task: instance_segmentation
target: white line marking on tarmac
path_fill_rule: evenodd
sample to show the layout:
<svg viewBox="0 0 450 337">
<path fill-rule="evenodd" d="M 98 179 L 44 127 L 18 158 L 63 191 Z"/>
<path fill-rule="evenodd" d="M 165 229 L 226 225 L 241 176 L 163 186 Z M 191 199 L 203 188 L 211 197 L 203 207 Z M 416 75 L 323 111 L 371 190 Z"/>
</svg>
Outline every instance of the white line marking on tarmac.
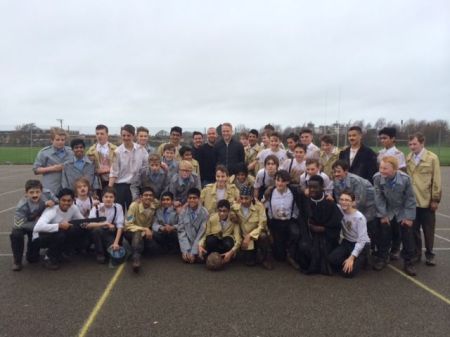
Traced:
<svg viewBox="0 0 450 337">
<path fill-rule="evenodd" d="M 0 257 L 11 257 L 14 255 L 12 254 L 0 254 Z"/>
<path fill-rule="evenodd" d="M 436 214 L 443 217 L 448 218 L 450 219 L 450 216 L 442 213 L 437 212 Z"/>
<path fill-rule="evenodd" d="M 0 197 L 1 196 L 13 193 L 20 191 L 23 191 L 23 188 L 19 188 L 21 189 L 12 190 L 7 192 L 0 193 Z"/>
<path fill-rule="evenodd" d="M 435 238 L 436 237 L 447 242 L 450 242 L 450 240 L 446 238 L 435 234 Z"/>
<path fill-rule="evenodd" d="M 450 228 L 436 228 L 435 230 L 450 231 Z"/>
<path fill-rule="evenodd" d="M 11 210 L 15 209 L 15 206 L 8 208 L 0 211 L 0 214 L 5 213 Z"/>
</svg>

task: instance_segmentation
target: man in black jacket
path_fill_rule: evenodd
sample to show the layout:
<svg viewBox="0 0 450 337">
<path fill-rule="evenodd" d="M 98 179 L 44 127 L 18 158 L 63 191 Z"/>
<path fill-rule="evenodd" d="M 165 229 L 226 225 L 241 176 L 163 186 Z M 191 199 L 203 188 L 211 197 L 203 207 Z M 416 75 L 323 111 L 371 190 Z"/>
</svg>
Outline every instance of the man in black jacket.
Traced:
<svg viewBox="0 0 450 337">
<path fill-rule="evenodd" d="M 216 143 L 214 150 L 215 154 L 216 161 L 216 165 L 223 165 L 229 170 L 230 176 L 237 173 L 239 166 L 245 164 L 245 153 L 243 145 L 239 142 L 234 140 L 232 136 L 233 129 L 231 123 L 222 123 L 222 139 Z"/>
<path fill-rule="evenodd" d="M 377 157 L 376 153 L 371 149 L 363 144 L 362 143 L 362 129 L 358 126 L 351 126 L 347 133 L 348 140 L 350 144 L 347 148 L 340 152 L 339 157 L 340 160 L 344 160 L 348 162 L 350 167 L 349 172 L 353 173 L 373 183 L 373 175 L 378 172 Z"/>
<path fill-rule="evenodd" d="M 216 130 L 213 126 L 207 129 L 207 142 L 202 145 L 201 146 L 198 151 L 198 160 L 200 168 L 201 180 L 201 184 L 203 188 L 206 184 L 215 183 L 215 170 L 216 164 L 214 147 L 216 142 L 217 134 Z"/>
</svg>

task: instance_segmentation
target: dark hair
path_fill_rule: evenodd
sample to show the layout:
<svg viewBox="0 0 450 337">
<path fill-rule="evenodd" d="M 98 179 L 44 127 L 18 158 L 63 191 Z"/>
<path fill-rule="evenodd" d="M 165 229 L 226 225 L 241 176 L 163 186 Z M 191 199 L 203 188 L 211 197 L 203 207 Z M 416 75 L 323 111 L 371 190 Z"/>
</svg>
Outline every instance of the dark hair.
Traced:
<svg viewBox="0 0 450 337">
<path fill-rule="evenodd" d="M 62 188 L 57 195 L 57 198 L 60 199 L 64 196 L 69 195 L 73 199 L 75 198 L 74 191 L 72 189 L 66 188 Z"/>
<path fill-rule="evenodd" d="M 155 192 L 153 188 L 149 185 L 146 185 L 141 188 L 140 193 L 142 195 L 146 192 L 152 192 L 153 195 L 155 195 Z"/>
<path fill-rule="evenodd" d="M 288 139 L 292 139 L 295 141 L 293 142 L 298 142 L 299 138 L 298 135 L 294 134 L 295 133 L 291 133 L 285 138 Z"/>
<path fill-rule="evenodd" d="M 337 160 L 337 161 L 333 163 L 332 167 L 333 171 L 336 167 L 340 166 L 344 171 L 348 171 L 350 167 L 348 162 L 345 160 L 344 160 L 340 159 L 342 160 Z"/>
<path fill-rule="evenodd" d="M 311 129 L 307 128 L 303 128 L 300 132 L 300 136 L 301 135 L 305 133 L 311 134 L 312 136 L 313 132 Z"/>
<path fill-rule="evenodd" d="M 259 137 L 259 132 L 255 129 L 251 129 L 249 132 L 249 134 L 253 134 L 257 136 L 255 137 Z"/>
<path fill-rule="evenodd" d="M 39 180 L 33 179 L 29 179 L 31 180 L 27 180 L 25 184 L 25 190 L 26 192 L 30 190 L 31 189 L 37 188 L 41 190 L 42 192 L 43 188 L 42 184 Z"/>
<path fill-rule="evenodd" d="M 136 133 L 143 132 L 147 133 L 148 135 L 149 133 L 149 131 L 146 127 L 140 126 L 136 129 Z"/>
<path fill-rule="evenodd" d="M 223 200 L 219 200 L 217 204 L 217 209 L 224 207 L 228 209 L 229 211 L 231 207 L 231 206 L 229 201 L 226 199 L 221 199 Z"/>
<path fill-rule="evenodd" d="M 135 135 L 135 127 L 129 124 L 125 124 L 125 125 L 121 127 L 121 132 L 124 131 L 125 131 L 133 135 Z"/>
<path fill-rule="evenodd" d="M 345 194 L 351 197 L 352 201 L 355 201 L 356 197 L 354 193 L 353 191 L 352 193 L 352 191 L 348 189 L 344 189 L 341 193 L 342 194 L 340 195 Z"/>
<path fill-rule="evenodd" d="M 113 194 L 115 198 L 116 196 L 116 192 L 114 188 L 109 186 L 108 186 L 104 188 L 102 192 L 103 197 L 106 193 L 108 193 Z"/>
<path fill-rule="evenodd" d="M 194 195 L 199 198 L 201 193 L 199 189 L 194 187 L 193 187 L 189 189 L 187 193 L 188 197 L 190 195 Z"/>
<path fill-rule="evenodd" d="M 164 197 L 169 197 L 172 201 L 174 198 L 174 197 L 173 193 L 169 191 L 166 191 L 162 193 L 160 197 L 161 201 L 163 198 Z"/>
<path fill-rule="evenodd" d="M 248 173 L 248 169 L 247 166 L 243 163 L 238 163 L 236 167 L 236 174 L 240 173 L 244 173 L 247 177 Z"/>
<path fill-rule="evenodd" d="M 190 146 L 182 146 L 179 151 L 180 156 L 183 157 L 186 152 L 191 152 L 191 154 L 193 150 L 192 149 Z"/>
<path fill-rule="evenodd" d="M 274 125 L 273 127 L 271 124 L 267 124 L 264 126 L 264 130 L 269 131 L 275 131 Z"/>
<path fill-rule="evenodd" d="M 101 130 L 105 130 L 107 134 L 108 132 L 109 134 L 109 130 L 107 126 L 102 124 L 98 124 L 95 129 L 96 131 Z"/>
<path fill-rule="evenodd" d="M 215 171 L 215 172 L 220 171 L 226 173 L 227 176 L 229 176 L 229 172 L 227 168 L 226 167 L 226 166 L 220 164 L 216 166 Z"/>
<path fill-rule="evenodd" d="M 270 137 L 275 137 L 279 139 L 280 141 L 281 137 L 279 133 L 274 131 L 274 133 L 273 131 L 270 135 Z"/>
<path fill-rule="evenodd" d="M 267 162 L 270 160 L 274 161 L 274 162 L 277 166 L 278 168 L 279 166 L 279 161 L 278 157 L 277 157 L 274 155 L 269 155 L 265 158 L 264 162 L 264 166 L 266 166 Z"/>
<path fill-rule="evenodd" d="M 356 131 L 361 134 L 362 134 L 362 130 L 361 127 L 357 126 L 351 126 L 348 130 L 347 132 L 352 131 Z"/>
<path fill-rule="evenodd" d="M 413 140 L 416 137 L 419 142 L 419 143 L 423 144 L 425 141 L 425 137 L 421 132 L 417 132 L 409 136 L 409 140 Z"/>
<path fill-rule="evenodd" d="M 75 138 L 77 139 L 73 139 L 70 144 L 70 145 L 73 150 L 76 146 L 81 145 L 82 145 L 84 149 L 86 147 L 85 144 L 84 140 L 83 140 L 79 138 Z"/>
<path fill-rule="evenodd" d="M 194 136 L 198 135 L 202 136 L 203 139 L 203 134 L 202 133 L 198 131 L 194 131 L 192 135 L 192 138 L 194 138 Z"/>
<path fill-rule="evenodd" d="M 276 172 L 274 179 L 277 180 L 278 178 L 285 182 L 290 182 L 291 178 L 289 172 L 285 170 L 280 170 Z"/>
<path fill-rule="evenodd" d="M 318 159 L 314 158 L 308 158 L 306 161 L 305 166 L 312 165 L 310 164 L 315 164 L 316 166 L 320 168 L 320 163 Z"/>
<path fill-rule="evenodd" d="M 301 143 L 298 143 L 296 144 L 294 149 L 296 148 L 300 148 L 304 150 L 305 154 L 307 151 L 307 146 Z"/>
<path fill-rule="evenodd" d="M 168 143 L 164 145 L 163 148 L 163 152 L 167 151 L 171 151 L 176 152 L 176 148 L 175 145 L 172 144 L 172 143 Z"/>
<path fill-rule="evenodd" d="M 309 184 L 311 182 L 315 182 L 319 183 L 320 187 L 324 188 L 324 182 L 323 178 L 319 175 L 314 175 L 316 176 L 311 176 L 309 180 Z"/>
<path fill-rule="evenodd" d="M 170 134 L 172 134 L 173 132 L 180 133 L 178 134 L 182 135 L 182 128 L 178 126 L 175 126 L 170 129 Z"/>
<path fill-rule="evenodd" d="M 323 135 L 320 139 L 320 141 L 326 143 L 326 144 L 330 144 L 334 145 L 334 141 L 330 135 Z"/>
<path fill-rule="evenodd" d="M 396 128 L 392 127 L 383 127 L 378 133 L 378 135 L 386 135 L 390 138 L 395 138 L 396 136 Z"/>
</svg>

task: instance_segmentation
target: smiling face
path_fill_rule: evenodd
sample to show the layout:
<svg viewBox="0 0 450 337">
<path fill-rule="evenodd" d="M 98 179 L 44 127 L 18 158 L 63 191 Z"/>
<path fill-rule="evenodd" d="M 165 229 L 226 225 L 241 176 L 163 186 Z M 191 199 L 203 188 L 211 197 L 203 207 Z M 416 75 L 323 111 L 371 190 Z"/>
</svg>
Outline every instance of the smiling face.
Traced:
<svg viewBox="0 0 450 337">
<path fill-rule="evenodd" d="M 336 166 L 333 170 L 333 175 L 335 179 L 340 181 L 345 179 L 347 175 L 348 172 L 344 170 L 341 166 Z"/>
<path fill-rule="evenodd" d="M 150 207 L 154 200 L 154 194 L 150 191 L 145 191 L 141 196 L 141 201 L 144 207 L 146 208 Z"/>
<path fill-rule="evenodd" d="M 125 130 L 122 130 L 121 132 L 121 136 L 122 142 L 125 146 L 129 146 L 132 145 L 134 139 L 134 135 L 131 133 Z"/>
<path fill-rule="evenodd" d="M 381 175 L 382 176 L 386 178 L 390 178 L 394 176 L 396 172 L 396 171 L 392 164 L 384 161 L 382 161 L 380 162 L 379 171 Z"/>
<path fill-rule="evenodd" d="M 241 195 L 240 198 L 240 202 L 242 206 L 246 208 L 250 207 L 253 199 L 251 196 L 245 196 Z"/>
<path fill-rule="evenodd" d="M 203 136 L 198 134 L 197 133 L 194 137 L 193 135 L 193 144 L 195 148 L 199 148 L 203 143 Z"/>
<path fill-rule="evenodd" d="M 145 147 L 146 146 L 147 146 L 149 138 L 149 134 L 148 133 L 144 131 L 139 131 L 137 135 L 137 140 L 139 144 L 140 145 Z"/>
<path fill-rule="evenodd" d="M 175 144 L 173 145 L 178 146 L 180 142 L 181 138 L 181 134 L 179 132 L 173 131 L 170 133 L 169 140 L 170 138 L 170 143 Z"/>
<path fill-rule="evenodd" d="M 389 137 L 389 136 L 385 134 L 382 134 L 378 137 L 382 146 L 387 149 L 393 147 L 395 144 L 395 137 Z"/>
<path fill-rule="evenodd" d="M 308 133 L 302 133 L 300 136 L 300 140 L 302 144 L 307 145 L 311 144 L 313 139 L 313 138 L 312 134 Z"/>
<path fill-rule="evenodd" d="M 289 183 L 289 182 L 282 179 L 283 178 L 278 177 L 275 182 L 275 186 L 277 190 L 282 192 L 287 190 L 287 186 Z"/>
<path fill-rule="evenodd" d="M 344 212 L 348 212 L 348 211 L 352 210 L 354 202 L 349 194 L 342 193 L 339 199 L 339 204 Z"/>
<path fill-rule="evenodd" d="M 323 194 L 323 187 L 316 181 L 310 181 L 308 184 L 309 193 L 311 197 L 315 199 L 319 199 Z"/>
<path fill-rule="evenodd" d="M 252 146 L 256 145 L 258 138 L 255 134 L 251 133 L 249 133 L 248 138 L 249 145 Z"/>
<path fill-rule="evenodd" d="M 331 153 L 333 148 L 333 144 L 332 144 L 322 141 L 321 144 L 321 150 L 328 154 L 330 154 Z"/>
<path fill-rule="evenodd" d="M 271 150 L 275 152 L 279 150 L 279 146 L 280 142 L 278 137 L 274 136 L 271 136 L 270 139 L 270 146 Z"/>
<path fill-rule="evenodd" d="M 96 130 L 96 138 L 98 143 L 102 145 L 104 145 L 108 140 L 108 131 L 107 133 L 106 129 L 100 129 Z"/>
<path fill-rule="evenodd" d="M 219 170 L 217 170 L 216 173 L 216 183 L 218 188 L 225 188 L 228 178 L 228 174 L 227 176 L 226 172 Z"/>
<path fill-rule="evenodd" d="M 194 194 L 189 194 L 188 197 L 187 202 L 189 207 L 193 209 L 196 209 L 199 205 L 199 200 L 200 200 L 198 196 Z"/>
<path fill-rule="evenodd" d="M 288 138 L 287 141 L 287 145 L 289 150 L 293 152 L 295 151 L 295 147 L 296 143 L 294 139 L 290 138 Z"/>
<path fill-rule="evenodd" d="M 172 202 L 173 202 L 172 198 L 171 198 L 168 196 L 163 196 L 161 199 L 161 206 L 164 208 L 168 208 L 172 206 Z"/>
<path fill-rule="evenodd" d="M 306 154 L 303 148 L 297 147 L 296 147 L 294 151 L 294 156 L 297 162 L 300 162 L 304 160 Z"/>
<path fill-rule="evenodd" d="M 319 174 L 320 171 L 318 166 L 314 163 L 306 166 L 306 171 L 309 176 L 314 176 L 318 174 Z"/>
<path fill-rule="evenodd" d="M 88 194 L 89 190 L 89 186 L 86 184 L 82 182 L 78 182 L 76 185 L 76 195 L 81 198 L 86 197 Z"/>
<path fill-rule="evenodd" d="M 228 143 L 231 140 L 232 136 L 232 128 L 226 125 L 223 125 L 222 128 L 222 136 L 224 140 L 224 141 Z"/>
<path fill-rule="evenodd" d="M 166 150 L 163 152 L 163 156 L 165 160 L 170 161 L 174 160 L 175 155 L 175 151 L 171 150 Z"/>
<path fill-rule="evenodd" d="M 228 217 L 230 210 L 226 207 L 221 207 L 219 208 L 218 209 L 219 220 L 224 221 L 228 219 Z"/>
<path fill-rule="evenodd" d="M 65 145 L 66 137 L 67 136 L 61 135 L 55 135 L 52 141 L 52 146 L 57 149 L 63 149 Z"/>
<path fill-rule="evenodd" d="M 217 132 L 215 128 L 209 128 L 207 131 L 207 140 L 210 144 L 214 144 L 217 138 Z"/>
<path fill-rule="evenodd" d="M 84 155 L 85 147 L 81 144 L 77 144 L 79 145 L 75 145 L 72 150 L 73 150 L 74 154 L 77 159 L 80 159 L 84 157 Z"/>
<path fill-rule="evenodd" d="M 59 197 L 59 207 L 61 210 L 61 211 L 65 212 L 72 206 L 73 202 L 73 198 L 69 195 L 64 195 L 63 197 L 62 195 L 60 199 Z"/>
</svg>

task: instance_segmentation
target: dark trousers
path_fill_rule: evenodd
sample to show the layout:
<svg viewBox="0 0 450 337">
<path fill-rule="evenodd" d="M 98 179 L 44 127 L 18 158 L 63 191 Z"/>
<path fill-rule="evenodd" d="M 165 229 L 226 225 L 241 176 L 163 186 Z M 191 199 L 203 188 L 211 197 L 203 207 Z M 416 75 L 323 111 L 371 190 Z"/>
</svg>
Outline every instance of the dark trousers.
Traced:
<svg viewBox="0 0 450 337">
<path fill-rule="evenodd" d="M 66 240 L 66 233 L 62 231 L 50 233 L 40 233 L 37 239 L 33 240 L 33 244 L 36 244 L 40 248 L 47 248 L 47 255 L 52 263 L 56 263 L 60 262 L 62 254 Z"/>
<path fill-rule="evenodd" d="M 220 238 L 216 236 L 212 235 L 210 235 L 206 237 L 205 244 L 205 248 L 208 254 L 213 253 L 211 252 L 216 252 L 220 254 L 224 254 L 232 249 L 235 243 L 233 238 L 228 236 L 226 237 Z"/>
<path fill-rule="evenodd" d="M 106 254 L 106 250 L 112 245 L 115 239 L 116 235 L 116 230 L 113 231 L 109 229 L 101 228 L 96 228 L 90 231 L 91 238 L 94 244 L 96 254 L 98 255 L 102 255 Z"/>
<path fill-rule="evenodd" d="M 179 251 L 179 245 L 178 236 L 176 231 L 174 231 L 169 233 L 165 232 L 153 232 L 153 236 L 156 243 L 165 251 Z"/>
<path fill-rule="evenodd" d="M 270 239 L 268 235 L 264 232 L 259 235 L 258 239 L 254 241 L 254 249 L 250 250 L 242 250 L 242 252 L 245 257 L 245 261 L 249 264 L 261 263 L 271 257 L 270 243 Z"/>
<path fill-rule="evenodd" d="M 424 235 L 425 247 L 426 249 L 425 254 L 426 258 L 432 258 L 436 255 L 433 252 L 434 243 L 435 227 L 436 217 L 435 212 L 427 208 L 422 208 L 416 207 L 416 219 L 413 226 L 414 230 L 414 235 L 416 247 L 416 255 L 421 256 L 422 252 L 422 243 L 421 232 L 421 227 Z"/>
<path fill-rule="evenodd" d="M 337 247 L 329 254 L 328 259 L 330 263 L 334 269 L 339 271 L 343 276 L 348 277 L 352 277 L 356 276 L 364 264 L 367 260 L 370 246 L 368 243 L 360 254 L 354 261 L 353 270 L 351 273 L 343 273 L 342 269 L 344 261 L 349 258 L 354 248 L 356 243 L 344 239 L 338 247 Z"/>
<path fill-rule="evenodd" d="M 371 219 L 373 220 L 367 221 L 367 231 L 371 242 L 370 246 L 373 253 L 376 249 L 377 245 L 377 220 L 375 219 Z"/>
<path fill-rule="evenodd" d="M 96 192 L 97 195 L 100 200 L 101 200 L 103 195 L 103 191 L 104 191 L 107 186 L 108 188 L 109 182 L 110 181 L 106 181 L 100 178 L 99 178 L 101 185 L 101 189 L 97 189 Z"/>
<path fill-rule="evenodd" d="M 297 251 L 297 247 L 300 236 L 300 229 L 296 220 L 296 219 L 285 220 L 269 219 L 269 227 L 271 234 L 273 238 L 273 253 L 276 260 L 280 261 L 284 261 L 286 258 L 286 254 L 294 258 L 295 258 Z"/>
<path fill-rule="evenodd" d="M 378 257 L 387 261 L 389 256 L 389 253 L 393 244 L 392 239 L 392 225 L 399 227 L 400 231 L 401 242 L 403 245 L 402 256 L 405 262 L 409 262 L 414 257 L 416 252 L 415 247 L 415 243 L 413 227 L 409 227 L 401 225 L 394 217 L 389 224 L 383 224 L 378 220 L 378 245 L 379 243 L 378 252 Z"/>
<path fill-rule="evenodd" d="M 125 232 L 124 235 L 126 239 L 129 243 L 131 247 L 131 251 L 133 259 L 134 258 L 139 258 L 146 251 L 148 251 L 154 248 L 154 241 L 146 238 L 142 236 L 142 232 L 140 231 L 136 231 L 138 232 Z"/>
<path fill-rule="evenodd" d="M 31 229 L 18 228 L 14 228 L 10 234 L 11 248 L 13 253 L 14 259 L 14 263 L 18 264 L 22 264 L 22 259 L 24 250 L 25 240 L 25 235 L 28 237 L 27 246 L 26 258 L 29 263 L 31 263 L 39 261 L 39 246 L 32 240 L 32 236 L 33 230 Z"/>
<path fill-rule="evenodd" d="M 116 193 L 116 202 L 120 204 L 123 208 L 125 215 L 127 210 L 131 204 L 133 200 L 132 199 L 132 194 L 130 188 L 130 184 L 122 183 L 117 183 L 113 185 Z"/>
</svg>

